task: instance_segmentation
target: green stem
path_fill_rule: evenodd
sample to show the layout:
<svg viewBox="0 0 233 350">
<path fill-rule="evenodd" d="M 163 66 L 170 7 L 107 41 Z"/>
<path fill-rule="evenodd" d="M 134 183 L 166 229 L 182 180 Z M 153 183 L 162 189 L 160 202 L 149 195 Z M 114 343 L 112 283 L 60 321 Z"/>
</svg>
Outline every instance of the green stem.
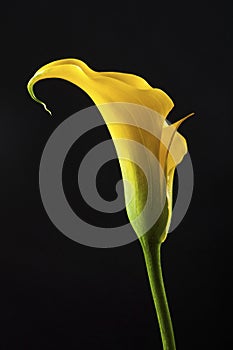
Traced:
<svg viewBox="0 0 233 350">
<path fill-rule="evenodd" d="M 161 266 L 160 251 L 161 243 L 158 244 L 154 245 L 152 247 L 147 245 L 147 247 L 143 246 L 143 250 L 149 279 L 153 298 L 157 314 L 160 329 L 162 340 L 164 350 L 176 350 L 173 328 L 169 310 L 163 279 Z"/>
</svg>

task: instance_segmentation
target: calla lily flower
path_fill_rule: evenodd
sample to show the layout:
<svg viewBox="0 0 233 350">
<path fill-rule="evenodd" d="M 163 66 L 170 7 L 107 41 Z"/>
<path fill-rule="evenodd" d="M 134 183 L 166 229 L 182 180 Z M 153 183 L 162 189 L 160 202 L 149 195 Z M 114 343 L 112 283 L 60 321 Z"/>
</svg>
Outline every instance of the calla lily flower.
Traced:
<svg viewBox="0 0 233 350">
<path fill-rule="evenodd" d="M 113 72 L 98 72 L 91 69 L 82 61 L 75 59 L 63 59 L 48 64 L 39 69 L 28 83 L 28 90 L 33 99 L 40 103 L 49 111 L 44 103 L 37 98 L 33 91 L 34 84 L 43 79 L 52 78 L 60 78 L 72 83 L 86 92 L 94 102 L 101 113 L 111 134 L 119 160 L 124 183 L 129 182 L 131 186 L 130 192 L 125 185 L 126 210 L 130 221 L 141 243 L 145 257 L 152 291 L 159 320 L 164 347 L 164 349 L 175 349 L 173 332 L 161 275 L 159 249 L 160 245 L 166 238 L 171 220 L 172 210 L 172 191 L 175 168 L 182 160 L 187 151 L 186 139 L 176 130 L 189 115 L 173 124 L 167 123 L 166 118 L 174 105 L 170 97 L 160 89 L 151 87 L 143 78 L 132 74 Z M 155 220 L 150 223 L 150 218 L 154 215 Z M 158 163 L 152 165 L 155 158 Z"/>
<path fill-rule="evenodd" d="M 86 92 L 91 98 L 99 109 L 107 125 L 115 145 L 119 160 L 123 179 L 131 185 L 130 195 L 125 189 L 126 208 L 129 219 L 134 229 L 143 244 L 146 231 L 148 214 L 141 215 L 140 220 L 134 220 L 141 212 L 150 195 L 150 212 L 162 214 L 160 218 L 148 231 L 152 232 L 152 238 L 161 242 L 165 240 L 169 227 L 172 211 L 172 189 L 175 167 L 180 163 L 187 151 L 186 141 L 176 130 L 187 117 L 171 125 L 166 122 L 166 118 L 173 106 L 173 102 L 167 94 L 158 88 L 153 88 L 142 78 L 132 74 L 112 72 L 97 72 L 88 67 L 84 62 L 76 59 L 63 59 L 48 64 L 39 69 L 28 84 L 28 90 L 33 98 L 48 110 L 45 104 L 36 98 L 33 91 L 34 84 L 42 79 L 51 78 L 57 78 L 64 79 L 74 84 Z M 134 143 L 128 143 L 126 160 L 126 143 L 118 140 L 130 140 L 145 146 L 145 156 L 150 150 L 159 162 L 161 169 L 157 168 L 151 176 L 152 187 L 148 193 L 148 180 L 133 160 L 139 159 L 138 150 Z M 150 160 L 148 162 L 147 169 L 151 168 Z"/>
</svg>

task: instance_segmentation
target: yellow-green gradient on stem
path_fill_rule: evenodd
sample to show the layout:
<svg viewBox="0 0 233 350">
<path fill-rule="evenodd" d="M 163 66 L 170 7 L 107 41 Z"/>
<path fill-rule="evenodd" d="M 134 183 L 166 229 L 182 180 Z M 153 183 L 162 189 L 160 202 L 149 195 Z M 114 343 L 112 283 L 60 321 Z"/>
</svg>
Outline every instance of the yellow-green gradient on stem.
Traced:
<svg viewBox="0 0 233 350">
<path fill-rule="evenodd" d="M 175 350 L 175 339 L 163 281 L 160 257 L 161 244 L 166 238 L 170 223 L 172 212 L 172 197 L 174 173 L 176 167 L 182 160 L 187 151 L 187 146 L 185 138 L 177 132 L 178 127 L 191 114 L 170 126 L 166 120 L 167 115 L 173 107 L 173 102 L 167 94 L 159 89 L 153 88 L 142 78 L 135 75 L 116 72 L 98 72 L 91 69 L 82 61 L 75 59 L 63 59 L 48 64 L 39 69 L 28 83 L 28 90 L 33 99 L 40 103 L 49 111 L 44 103 L 37 98 L 33 91 L 34 84 L 42 79 L 53 78 L 65 79 L 85 91 L 94 102 L 102 115 L 108 128 L 115 146 L 119 161 L 124 184 L 126 207 L 129 220 L 140 241 L 145 259 L 152 294 L 158 318 L 164 350 Z M 159 215 L 152 224 L 147 225 L 156 210 Z M 132 187 L 129 195 L 126 184 L 128 181 Z M 146 205 L 148 210 L 144 212 Z"/>
</svg>

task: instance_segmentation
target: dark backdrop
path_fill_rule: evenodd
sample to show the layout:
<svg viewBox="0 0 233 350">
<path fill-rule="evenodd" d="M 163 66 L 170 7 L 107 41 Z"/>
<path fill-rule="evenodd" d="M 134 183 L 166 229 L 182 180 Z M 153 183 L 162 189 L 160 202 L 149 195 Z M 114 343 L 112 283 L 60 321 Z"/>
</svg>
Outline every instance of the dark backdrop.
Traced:
<svg viewBox="0 0 233 350">
<path fill-rule="evenodd" d="M 161 349 L 161 342 L 141 250 L 138 242 L 114 249 L 96 249 L 80 245 L 68 239 L 53 226 L 44 209 L 39 195 L 38 174 L 40 158 L 46 142 L 53 130 L 66 118 L 78 110 L 91 105 L 90 99 L 77 88 L 63 81 L 51 80 L 39 83 L 36 90 L 41 99 L 46 101 L 53 111 L 54 117 L 50 118 L 28 95 L 26 85 L 33 73 L 44 64 L 56 59 L 69 57 L 80 58 L 96 70 L 131 72 L 143 77 L 153 85 L 164 89 L 176 103 L 169 118 L 174 121 L 193 111 L 197 114 L 182 126 L 181 131 L 187 139 L 195 174 L 195 188 L 191 205 L 182 223 L 167 239 L 162 254 L 165 279 L 174 325 L 178 349 L 230 349 L 232 345 L 232 238 L 230 198 L 232 173 L 231 168 L 232 115 L 231 104 L 232 95 L 231 72 L 232 55 L 231 8 L 229 2 L 196 5 L 188 2 L 184 6 L 155 1 L 151 6 L 144 2 L 120 5 L 116 3 L 106 5 L 66 1 L 59 4 L 35 3 L 6 4 L 1 13 L 1 189 L 1 204 L 2 224 L 0 250 L 1 306 L 1 349 L 116 349 Z M 102 189 L 109 194 L 114 185 L 107 175 Z M 67 177 L 67 189 L 75 195 L 75 185 Z M 101 130 L 94 137 L 107 136 L 106 130 Z M 119 175 L 116 163 L 109 171 Z M 82 144 L 88 144 L 88 137 Z"/>
</svg>

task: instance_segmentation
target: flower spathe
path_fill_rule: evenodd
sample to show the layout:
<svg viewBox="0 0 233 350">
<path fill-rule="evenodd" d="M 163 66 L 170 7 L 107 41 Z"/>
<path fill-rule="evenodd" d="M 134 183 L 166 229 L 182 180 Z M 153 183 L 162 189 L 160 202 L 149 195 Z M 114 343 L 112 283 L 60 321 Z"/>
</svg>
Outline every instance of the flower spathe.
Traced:
<svg viewBox="0 0 233 350">
<path fill-rule="evenodd" d="M 131 184 L 131 189 L 130 193 L 125 189 L 126 210 L 130 221 L 135 231 L 143 244 L 144 241 L 143 234 L 149 232 L 155 241 L 164 241 L 168 232 L 172 211 L 172 187 L 175 168 L 182 160 L 187 151 L 186 139 L 177 132 L 177 128 L 185 118 L 171 125 L 166 122 L 166 117 L 173 107 L 173 103 L 166 93 L 159 89 L 153 88 L 142 78 L 132 74 L 113 72 L 97 72 L 88 67 L 84 62 L 76 59 L 63 59 L 48 64 L 40 68 L 28 83 L 28 90 L 32 97 L 47 109 L 44 103 L 36 98 L 33 91 L 34 84 L 42 79 L 51 78 L 57 78 L 64 79 L 76 85 L 88 94 L 100 111 L 111 134 L 119 160 L 123 179 Z M 153 155 L 158 161 L 159 165 L 152 165 Z M 155 220 L 148 224 L 151 217 L 156 213 Z M 147 211 L 143 210 L 147 204 Z M 139 152 L 139 145 L 142 146 Z M 150 183 L 148 186 L 148 178 Z"/>
</svg>

